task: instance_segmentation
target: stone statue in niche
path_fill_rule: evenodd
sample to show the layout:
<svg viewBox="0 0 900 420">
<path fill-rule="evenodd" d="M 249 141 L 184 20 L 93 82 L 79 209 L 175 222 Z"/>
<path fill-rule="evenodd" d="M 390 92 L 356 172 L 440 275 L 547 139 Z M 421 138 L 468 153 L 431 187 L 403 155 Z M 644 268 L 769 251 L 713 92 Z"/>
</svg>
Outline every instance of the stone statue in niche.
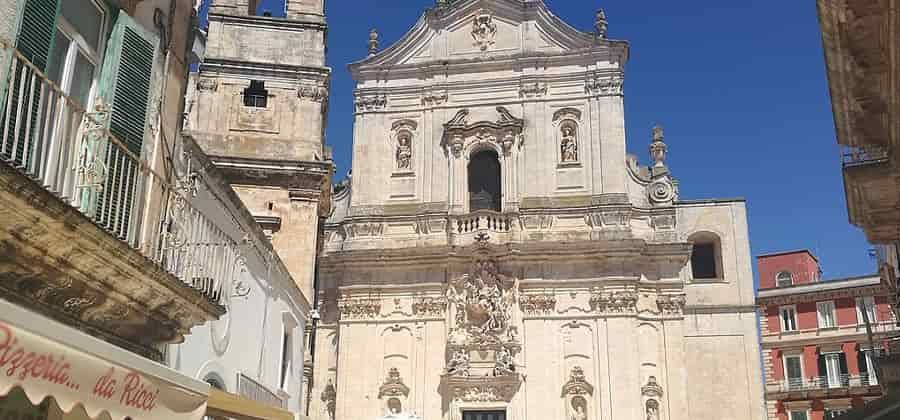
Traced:
<svg viewBox="0 0 900 420">
<path fill-rule="evenodd" d="M 571 405 L 572 411 L 570 415 L 570 420 L 587 420 L 587 400 L 580 396 L 575 396 L 571 401 Z"/>
<path fill-rule="evenodd" d="M 646 420 L 659 420 L 659 405 L 657 401 L 653 399 L 649 399 L 646 404 Z"/>
<path fill-rule="evenodd" d="M 504 347 L 497 351 L 495 358 L 495 365 L 494 372 L 495 376 L 514 375 L 515 373 L 515 362 L 511 352 L 508 348 Z"/>
<path fill-rule="evenodd" d="M 411 159 L 412 155 L 411 146 L 411 136 L 409 132 L 405 131 L 401 131 L 397 136 L 398 145 L 396 151 L 397 168 L 401 170 L 411 170 Z"/>
<path fill-rule="evenodd" d="M 578 159 L 578 149 L 575 129 L 569 125 L 564 125 L 562 128 L 561 153 L 561 162 L 576 162 Z"/>
</svg>

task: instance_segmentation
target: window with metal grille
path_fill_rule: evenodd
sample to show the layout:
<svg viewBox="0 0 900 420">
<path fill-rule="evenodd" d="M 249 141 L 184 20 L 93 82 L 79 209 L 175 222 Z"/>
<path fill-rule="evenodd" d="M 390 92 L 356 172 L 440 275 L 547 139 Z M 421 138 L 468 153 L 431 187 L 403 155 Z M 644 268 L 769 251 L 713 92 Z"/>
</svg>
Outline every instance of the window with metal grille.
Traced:
<svg viewBox="0 0 900 420">
<path fill-rule="evenodd" d="M 250 84 L 243 92 L 243 97 L 245 107 L 266 108 L 267 106 L 268 94 L 263 81 L 253 80 Z"/>
</svg>

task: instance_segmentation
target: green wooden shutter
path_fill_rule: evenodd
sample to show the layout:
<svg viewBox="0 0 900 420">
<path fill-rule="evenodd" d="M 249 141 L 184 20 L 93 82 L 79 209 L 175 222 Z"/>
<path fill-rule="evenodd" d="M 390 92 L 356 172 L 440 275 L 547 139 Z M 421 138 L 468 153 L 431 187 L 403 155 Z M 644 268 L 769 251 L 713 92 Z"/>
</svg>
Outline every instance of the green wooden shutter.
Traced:
<svg viewBox="0 0 900 420">
<path fill-rule="evenodd" d="M 134 155 L 140 157 L 150 114 L 151 99 L 155 96 L 154 75 L 157 60 L 159 40 L 156 35 L 144 29 L 123 11 L 119 12 L 115 26 L 108 42 L 97 93 L 110 108 L 109 125 L 110 132 Z M 121 151 L 119 147 L 111 144 L 106 152 L 107 168 L 107 179 L 98 204 L 97 221 L 116 235 L 126 239 L 131 223 L 131 213 L 135 195 L 139 193 L 136 179 L 141 172 L 135 160 Z"/>
<path fill-rule="evenodd" d="M 11 159 L 14 165 L 28 166 L 28 162 L 24 162 L 22 158 L 26 147 L 36 140 L 40 106 L 39 85 L 34 86 L 31 78 L 33 71 L 25 67 L 13 58 L 16 65 L 12 71 L 11 84 L 2 89 L 3 94 L 0 106 L 0 128 L 7 125 L 6 107 L 7 103 L 7 89 L 11 89 L 12 99 L 9 103 L 9 131 L 3 141 L 2 149 L 6 152 L 2 158 Z M 59 0 L 26 0 L 22 12 L 22 17 L 16 40 L 16 49 L 42 72 L 47 71 L 56 33 L 56 23 L 60 6 Z M 15 128 L 19 129 L 18 137 L 14 134 Z M 20 110 L 20 93 L 22 97 L 22 109 Z M 22 80 L 22 72 L 26 72 L 24 82 Z M 32 86 L 36 92 L 32 97 Z M 19 111 L 21 115 L 17 118 Z"/>
<path fill-rule="evenodd" d="M 56 32 L 56 23 L 60 4 L 59 0 L 26 0 L 18 36 L 16 42 L 16 48 L 28 59 L 43 71 L 47 70 Z"/>
</svg>

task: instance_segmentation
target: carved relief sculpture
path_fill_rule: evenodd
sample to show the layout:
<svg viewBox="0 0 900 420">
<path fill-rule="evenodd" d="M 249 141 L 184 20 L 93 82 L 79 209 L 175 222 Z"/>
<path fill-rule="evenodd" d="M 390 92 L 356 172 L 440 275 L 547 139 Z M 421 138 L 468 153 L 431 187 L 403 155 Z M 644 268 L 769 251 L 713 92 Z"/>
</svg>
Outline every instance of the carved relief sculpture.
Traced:
<svg viewBox="0 0 900 420">
<path fill-rule="evenodd" d="M 561 155 L 561 162 L 576 162 L 578 159 L 578 148 L 575 129 L 569 124 L 565 124 L 562 126 Z"/>
<path fill-rule="evenodd" d="M 484 52 L 487 48 L 495 43 L 495 38 L 497 31 L 497 26 L 493 21 L 493 16 L 489 14 L 477 14 L 474 19 L 473 24 L 472 35 L 475 46 L 479 47 Z"/>
<path fill-rule="evenodd" d="M 686 302 L 686 298 L 684 294 L 679 294 L 677 295 L 661 295 L 657 297 L 657 304 L 661 313 L 664 315 L 678 315 L 682 314 Z"/>
<path fill-rule="evenodd" d="M 462 276 L 448 286 L 446 294 L 450 307 L 454 324 L 451 328 L 462 338 L 497 342 L 509 330 L 512 306 L 518 299 L 518 281 L 499 273 L 495 263 L 489 260 L 475 261 L 471 273 Z"/>
<path fill-rule="evenodd" d="M 592 395 L 594 387 L 589 383 L 587 381 L 583 369 L 579 366 L 573 367 L 568 381 L 564 385 L 562 389 L 562 396 Z"/>
<path fill-rule="evenodd" d="M 388 374 L 384 382 L 379 389 L 379 398 L 388 397 L 398 397 L 400 396 L 407 397 L 410 391 L 409 387 L 405 385 L 401 377 L 398 369 L 393 367 L 389 369 Z M 396 398 L 391 398 L 392 400 L 396 400 Z M 398 404 L 399 400 L 397 400 Z"/>
<path fill-rule="evenodd" d="M 612 313 L 630 313 L 636 311 L 638 296 L 637 292 L 627 291 L 620 291 L 612 293 L 593 293 L 589 301 L 590 306 L 594 311 Z"/>
<path fill-rule="evenodd" d="M 522 311 L 527 314 L 551 313 L 555 308 L 556 304 L 556 296 L 545 294 L 537 294 L 535 295 L 522 295 L 519 301 Z"/>
<path fill-rule="evenodd" d="M 659 420 L 659 403 L 653 399 L 649 399 L 646 404 L 646 420 Z"/>
</svg>

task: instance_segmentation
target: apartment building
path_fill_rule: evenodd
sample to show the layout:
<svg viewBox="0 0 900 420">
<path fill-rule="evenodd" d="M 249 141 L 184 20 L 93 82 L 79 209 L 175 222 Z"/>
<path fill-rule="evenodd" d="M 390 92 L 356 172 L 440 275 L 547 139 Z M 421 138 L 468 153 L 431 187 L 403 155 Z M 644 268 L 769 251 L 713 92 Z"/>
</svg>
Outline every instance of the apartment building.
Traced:
<svg viewBox="0 0 900 420">
<path fill-rule="evenodd" d="M 759 287 L 757 300 L 760 316 L 768 418 L 775 420 L 830 420 L 883 395 L 878 373 L 877 358 L 885 348 L 885 339 L 898 329 L 890 306 L 892 286 L 878 274 L 822 281 L 819 261 L 809 250 L 797 250 L 757 256 Z"/>
</svg>

